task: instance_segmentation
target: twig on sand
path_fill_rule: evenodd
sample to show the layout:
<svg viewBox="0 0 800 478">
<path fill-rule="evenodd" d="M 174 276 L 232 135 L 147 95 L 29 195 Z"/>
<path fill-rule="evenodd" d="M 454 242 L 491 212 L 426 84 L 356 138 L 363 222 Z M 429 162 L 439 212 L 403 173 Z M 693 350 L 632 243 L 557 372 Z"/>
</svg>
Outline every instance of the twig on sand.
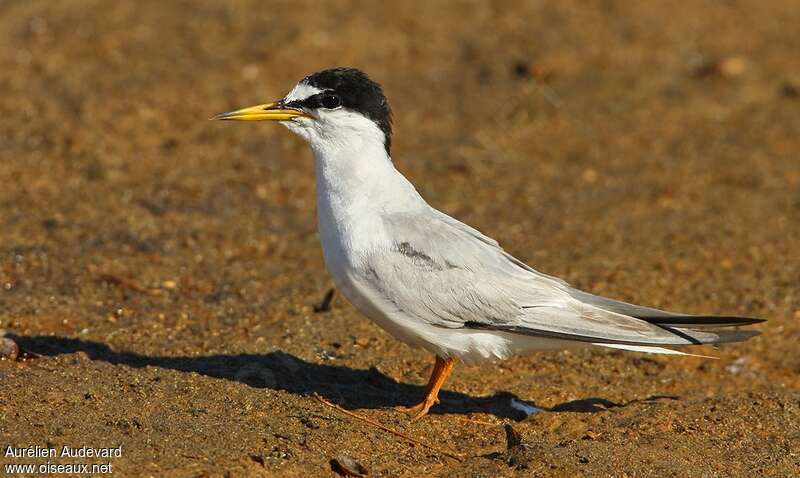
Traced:
<svg viewBox="0 0 800 478">
<path fill-rule="evenodd" d="M 387 427 L 370 418 L 351 412 L 325 399 L 318 394 L 314 394 L 314 397 L 323 404 L 351 417 L 387 432 L 404 439 L 411 443 L 425 447 L 443 455 L 450 457 L 458 461 L 464 461 L 464 456 L 448 450 L 442 449 L 416 439 L 393 429 Z"/>
<path fill-rule="evenodd" d="M 314 313 L 318 313 L 327 312 L 331 310 L 331 304 L 335 294 L 335 289 L 331 287 L 326 293 L 320 303 L 313 305 L 313 309 Z"/>
</svg>

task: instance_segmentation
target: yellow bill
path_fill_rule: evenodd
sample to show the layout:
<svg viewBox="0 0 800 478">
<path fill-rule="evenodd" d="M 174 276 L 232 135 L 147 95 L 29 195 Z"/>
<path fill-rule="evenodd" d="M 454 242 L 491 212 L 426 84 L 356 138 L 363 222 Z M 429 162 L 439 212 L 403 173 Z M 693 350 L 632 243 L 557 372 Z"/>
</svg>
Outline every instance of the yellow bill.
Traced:
<svg viewBox="0 0 800 478">
<path fill-rule="evenodd" d="M 217 114 L 211 119 L 218 120 L 255 121 L 284 121 L 299 117 L 313 118 L 311 115 L 303 111 L 289 108 L 283 108 L 277 103 L 268 103 L 249 107 L 229 112 Z"/>
</svg>

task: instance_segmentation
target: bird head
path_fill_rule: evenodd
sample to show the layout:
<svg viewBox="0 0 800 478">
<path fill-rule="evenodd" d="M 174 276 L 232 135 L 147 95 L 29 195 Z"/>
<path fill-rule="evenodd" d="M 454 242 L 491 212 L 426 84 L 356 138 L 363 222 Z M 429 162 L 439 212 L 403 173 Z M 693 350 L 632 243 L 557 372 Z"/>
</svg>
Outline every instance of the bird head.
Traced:
<svg viewBox="0 0 800 478">
<path fill-rule="evenodd" d="M 304 139 L 316 150 L 338 149 L 346 145 L 360 144 L 366 141 L 381 141 L 388 155 L 391 144 L 391 110 L 380 85 L 369 78 L 365 73 L 353 68 L 335 68 L 321 71 L 308 76 L 299 81 L 285 97 L 279 100 L 217 115 L 212 119 L 246 121 L 277 121 Z"/>
</svg>

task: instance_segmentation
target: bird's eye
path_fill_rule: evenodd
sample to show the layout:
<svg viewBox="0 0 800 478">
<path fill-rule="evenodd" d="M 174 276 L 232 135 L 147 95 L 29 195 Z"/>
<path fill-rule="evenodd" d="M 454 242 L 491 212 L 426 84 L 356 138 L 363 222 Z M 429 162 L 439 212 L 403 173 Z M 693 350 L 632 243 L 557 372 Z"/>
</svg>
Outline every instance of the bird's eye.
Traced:
<svg viewBox="0 0 800 478">
<path fill-rule="evenodd" d="M 339 107 L 343 104 L 339 95 L 333 94 L 326 94 L 321 97 L 320 102 L 322 106 L 327 109 L 334 109 Z"/>
</svg>

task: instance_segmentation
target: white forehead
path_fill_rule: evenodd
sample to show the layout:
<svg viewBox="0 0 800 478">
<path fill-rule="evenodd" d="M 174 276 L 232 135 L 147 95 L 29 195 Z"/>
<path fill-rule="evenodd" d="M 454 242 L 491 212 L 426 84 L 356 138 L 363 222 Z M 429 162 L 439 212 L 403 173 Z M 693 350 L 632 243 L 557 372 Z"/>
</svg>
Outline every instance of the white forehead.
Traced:
<svg viewBox="0 0 800 478">
<path fill-rule="evenodd" d="M 301 81 L 286 95 L 285 100 L 290 101 L 303 100 L 321 92 L 322 90 L 308 84 L 303 81 Z"/>
</svg>

